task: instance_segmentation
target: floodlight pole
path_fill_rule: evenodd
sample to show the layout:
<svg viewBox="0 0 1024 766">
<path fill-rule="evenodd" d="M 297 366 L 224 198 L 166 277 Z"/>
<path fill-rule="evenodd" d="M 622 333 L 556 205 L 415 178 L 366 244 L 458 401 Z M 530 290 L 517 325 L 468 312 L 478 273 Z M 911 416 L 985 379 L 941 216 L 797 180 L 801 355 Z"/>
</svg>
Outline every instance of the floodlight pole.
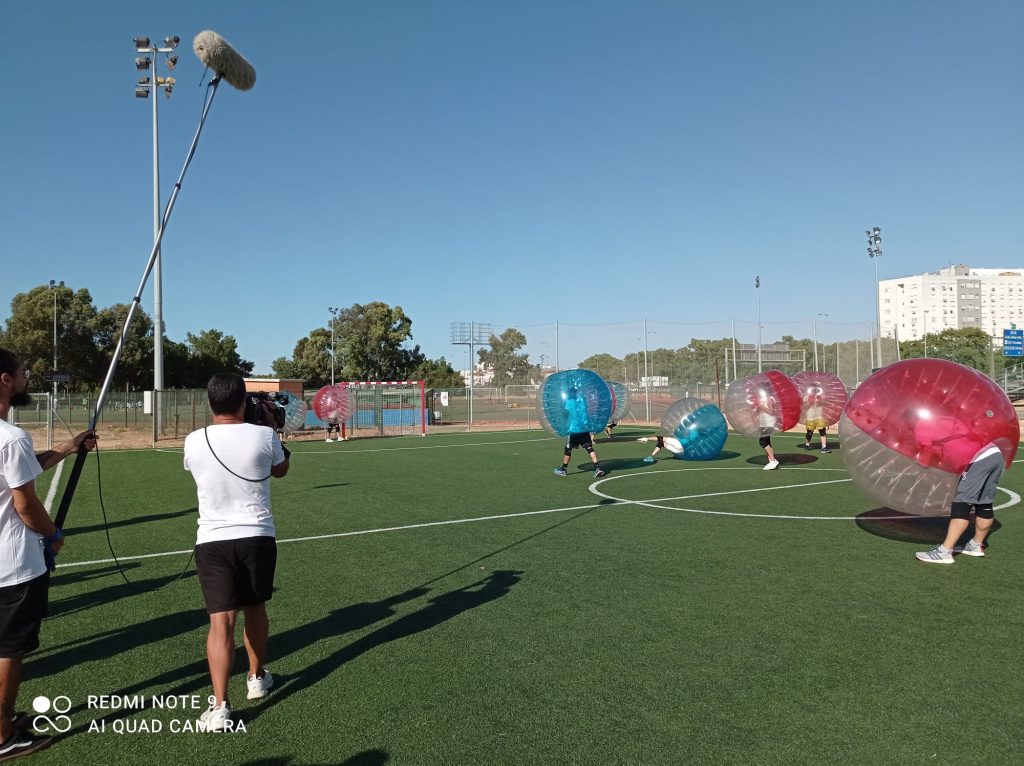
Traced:
<svg viewBox="0 0 1024 766">
<path fill-rule="evenodd" d="M 474 352 L 475 330 L 474 322 L 470 321 L 469 347 L 470 351 L 469 366 L 469 395 L 468 418 L 468 428 L 471 429 L 473 424 L 473 402 L 474 398 L 473 394 L 475 373 Z"/>
<path fill-rule="evenodd" d="M 331 385 L 335 386 L 335 360 L 336 356 L 335 345 L 335 325 L 337 313 L 340 311 L 340 307 L 329 307 L 328 309 L 331 316 Z"/>
<path fill-rule="evenodd" d="M 880 229 L 879 227 L 873 227 L 873 229 L 865 231 L 868 242 L 867 251 L 874 264 L 876 316 L 877 328 L 877 367 L 881 368 L 882 364 L 881 329 L 879 291 L 878 266 L 878 258 L 882 256 Z"/>
<path fill-rule="evenodd" d="M 650 423 L 651 417 L 650 394 L 650 379 L 648 367 L 648 346 L 647 337 L 648 333 L 647 326 L 647 320 L 644 316 L 644 365 L 645 387 L 645 394 L 646 404 L 645 408 L 646 414 L 646 422 Z"/>
<path fill-rule="evenodd" d="M 812 317 L 812 332 L 813 348 L 814 370 L 816 373 L 819 369 L 818 358 L 818 352 L 816 328 L 816 319 Z"/>
<path fill-rule="evenodd" d="M 143 70 L 139 66 L 140 58 L 136 59 L 137 70 L 149 72 L 149 83 L 139 82 L 135 90 L 137 98 L 152 96 L 153 174 L 153 210 L 154 244 L 156 248 L 156 257 L 153 269 L 154 310 L 154 375 L 153 388 L 156 393 L 164 389 L 164 329 L 162 305 L 162 263 L 160 242 L 161 236 L 162 213 L 160 198 L 158 110 L 158 87 L 162 86 L 168 98 L 173 90 L 173 78 L 165 78 L 162 83 L 157 74 L 157 53 L 170 54 L 177 46 L 179 37 L 166 37 L 165 42 L 169 47 L 149 46 L 149 38 L 136 38 L 136 53 L 155 54 L 148 61 L 149 66 Z M 161 428 L 161 411 L 157 394 L 153 394 L 157 398 L 154 409 L 155 428 L 159 434 Z M 167 61 L 176 63 L 178 57 L 170 57 Z M 168 63 L 169 68 L 173 69 L 174 63 Z"/>
<path fill-rule="evenodd" d="M 48 416 L 48 449 L 52 449 L 53 445 L 53 425 L 54 411 L 57 405 L 58 389 L 58 384 L 56 378 L 57 368 L 57 294 L 58 288 L 64 287 L 64 281 L 58 283 L 54 280 L 50 280 L 49 287 L 53 294 L 53 368 L 54 376 L 52 398 L 49 409 Z"/>
<path fill-rule="evenodd" d="M 735 319 L 733 316 L 732 321 L 732 340 L 733 370 L 733 380 L 737 380 L 737 361 L 736 336 Z"/>
<path fill-rule="evenodd" d="M 559 329 L 558 320 L 555 320 L 555 370 L 556 373 L 560 371 L 559 356 Z"/>
<path fill-rule="evenodd" d="M 759 287 L 760 289 L 760 279 L 758 274 L 755 278 L 755 287 L 757 311 L 757 355 L 758 373 L 762 373 L 762 336 L 761 319 L 760 296 Z"/>
</svg>

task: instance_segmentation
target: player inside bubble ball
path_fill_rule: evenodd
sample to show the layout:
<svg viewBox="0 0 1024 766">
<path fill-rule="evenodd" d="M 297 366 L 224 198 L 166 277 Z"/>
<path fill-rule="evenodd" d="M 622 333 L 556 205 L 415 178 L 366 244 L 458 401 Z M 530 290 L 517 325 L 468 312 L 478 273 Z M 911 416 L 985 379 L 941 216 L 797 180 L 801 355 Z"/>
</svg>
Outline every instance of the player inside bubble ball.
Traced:
<svg viewBox="0 0 1024 766">
<path fill-rule="evenodd" d="M 806 450 L 812 449 L 812 439 L 815 429 L 820 434 L 821 453 L 830 453 L 826 434 L 827 424 L 824 418 L 823 390 L 819 387 L 815 387 L 807 393 L 805 400 L 807 404 L 805 425 L 806 431 L 805 442 L 801 447 Z"/>
<path fill-rule="evenodd" d="M 563 406 L 569 426 L 569 433 L 566 437 L 562 465 L 554 470 L 555 475 L 566 477 L 572 451 L 578 447 L 583 448 L 589 455 L 594 468 L 594 477 L 600 477 L 606 475 L 599 463 L 597 454 L 594 449 L 592 436 L 587 427 L 587 417 L 586 402 L 574 385 L 566 392 Z"/>
<path fill-rule="evenodd" d="M 771 442 L 771 435 L 775 429 L 778 421 L 776 414 L 776 400 L 765 388 L 758 390 L 757 405 L 758 422 L 760 433 L 759 444 L 765 452 L 768 461 L 762 470 L 776 470 L 779 466 L 779 462 L 776 458 Z"/>
</svg>

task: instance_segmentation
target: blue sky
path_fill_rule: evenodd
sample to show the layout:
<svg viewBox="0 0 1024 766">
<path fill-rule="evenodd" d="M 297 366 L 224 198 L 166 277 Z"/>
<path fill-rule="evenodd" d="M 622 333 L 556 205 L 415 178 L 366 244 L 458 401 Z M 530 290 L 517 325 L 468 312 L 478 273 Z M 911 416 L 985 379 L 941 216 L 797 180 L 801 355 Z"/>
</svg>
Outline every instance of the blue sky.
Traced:
<svg viewBox="0 0 1024 766">
<path fill-rule="evenodd" d="M 734 318 L 741 340 L 754 341 L 757 315 L 756 273 L 765 342 L 786 333 L 828 340 L 866 335 L 874 311 L 873 264 L 866 254 L 865 227 L 882 226 L 881 278 L 935 270 L 954 261 L 984 268 L 1024 265 L 1024 45 L 1024 5 L 1018 0 L 888 2 L 812 0 L 462 2 L 176 2 L 150 8 L 138 3 L 7 2 L 0 3 L 3 124 L 0 212 L 5 271 L 0 287 L 0 321 L 7 319 L 12 295 L 55 278 L 90 290 L 99 308 L 132 299 L 152 244 L 152 120 L 150 103 L 134 98 L 134 35 L 182 37 L 176 92 L 160 104 L 161 196 L 166 203 L 196 127 L 205 91 L 190 41 L 201 29 L 216 29 L 256 66 L 257 86 L 246 94 L 221 86 L 164 239 L 164 319 L 171 339 L 214 327 L 232 335 L 260 373 L 329 317 L 327 308 L 379 300 L 405 308 L 422 351 L 465 368 L 466 350 L 449 343 L 449 322 L 474 320 L 524 330 L 533 356 L 554 357 L 554 321 L 559 321 L 558 354 L 564 368 L 599 350 L 622 355 L 642 345 L 642 317 L 648 317 L 649 347 L 685 345 L 691 337 L 725 337 Z M 152 315 L 150 285 L 142 305 Z"/>
</svg>

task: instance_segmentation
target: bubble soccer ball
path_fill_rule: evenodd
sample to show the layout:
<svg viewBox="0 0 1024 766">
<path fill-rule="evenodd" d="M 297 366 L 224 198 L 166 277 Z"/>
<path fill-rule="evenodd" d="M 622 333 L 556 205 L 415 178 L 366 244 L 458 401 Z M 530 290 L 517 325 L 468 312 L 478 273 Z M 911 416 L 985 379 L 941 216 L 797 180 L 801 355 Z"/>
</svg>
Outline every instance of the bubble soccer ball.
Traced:
<svg viewBox="0 0 1024 766">
<path fill-rule="evenodd" d="M 607 382 L 612 395 L 612 413 L 610 417 L 610 422 L 617 423 L 629 413 L 631 402 L 631 394 L 624 384 L 616 382 Z"/>
<path fill-rule="evenodd" d="M 306 415 L 308 407 L 304 399 L 293 394 L 289 394 L 289 400 L 285 407 L 285 420 L 283 428 L 284 432 L 289 434 L 299 430 L 304 427 Z"/>
<path fill-rule="evenodd" d="M 321 387 L 313 397 L 313 409 L 317 417 L 324 421 L 333 421 L 342 422 L 348 420 L 352 413 L 354 404 L 352 394 L 345 385 L 338 384 Z"/>
<path fill-rule="evenodd" d="M 746 436 L 754 438 L 788 430 L 796 425 L 799 420 L 801 405 L 799 392 L 791 379 L 780 371 L 771 370 L 733 381 L 727 389 L 723 409 L 726 417 L 734 429 Z"/>
<path fill-rule="evenodd" d="M 815 430 L 837 424 L 848 399 L 848 395 L 845 385 L 838 376 L 826 372 L 802 371 L 792 377 L 801 398 L 801 409 L 798 422 L 805 424 L 807 429 Z"/>
<path fill-rule="evenodd" d="M 857 486 L 879 503 L 893 509 L 917 515 L 946 515 L 955 494 L 958 478 L 978 452 L 993 442 L 1001 451 L 1008 467 L 1017 452 L 1020 433 L 1016 412 L 1004 392 L 988 377 L 970 368 L 942 359 L 910 359 L 887 366 L 870 376 L 853 393 L 838 424 L 844 463 Z"/>
<path fill-rule="evenodd" d="M 727 424 L 724 416 L 715 404 L 697 398 L 683 398 L 673 403 L 666 412 L 661 423 L 663 430 L 672 436 L 665 438 L 665 446 L 679 458 L 689 460 L 709 460 L 720 454 L 727 437 Z M 679 449 L 673 449 L 674 445 L 669 442 L 670 437 L 678 441 Z"/>
<path fill-rule="evenodd" d="M 572 369 L 549 375 L 538 390 L 538 414 L 543 426 L 557 435 L 565 436 L 571 433 L 596 433 L 604 430 L 612 413 L 611 389 L 601 377 L 592 371 L 583 369 Z"/>
</svg>

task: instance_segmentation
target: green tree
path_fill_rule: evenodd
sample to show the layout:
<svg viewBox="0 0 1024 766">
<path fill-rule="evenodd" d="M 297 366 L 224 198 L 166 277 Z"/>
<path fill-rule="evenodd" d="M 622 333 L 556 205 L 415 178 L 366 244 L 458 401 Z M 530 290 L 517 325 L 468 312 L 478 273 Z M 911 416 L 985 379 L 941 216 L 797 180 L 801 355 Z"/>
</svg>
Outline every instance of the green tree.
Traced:
<svg viewBox="0 0 1024 766">
<path fill-rule="evenodd" d="M 392 307 L 382 302 L 373 302 L 363 305 L 357 304 L 342 310 L 335 322 L 335 348 L 343 362 L 346 379 L 373 381 L 405 380 L 425 359 L 418 345 L 410 349 L 403 345 L 412 338 L 412 321 L 399 306 Z"/>
<path fill-rule="evenodd" d="M 189 361 L 188 365 L 193 387 L 203 387 L 212 375 L 222 372 L 232 372 L 245 376 L 251 375 L 253 362 L 242 359 L 237 352 L 237 342 L 233 336 L 227 335 L 218 330 L 201 330 L 198 335 L 187 333 L 185 343 L 189 352 Z"/>
<path fill-rule="evenodd" d="M 424 380 L 427 388 L 440 388 L 463 387 L 465 382 L 461 374 L 450 365 L 443 356 L 435 360 L 425 359 L 409 376 L 411 380 Z"/>
<path fill-rule="evenodd" d="M 283 357 L 276 359 L 272 364 L 273 372 L 280 377 L 300 379 L 306 382 L 307 386 L 318 388 L 331 382 L 331 351 L 330 331 L 323 328 L 314 328 L 307 337 L 301 339 L 297 342 L 291 359 Z M 334 367 L 334 378 L 336 382 L 349 379 L 346 374 L 342 360 L 341 346 L 335 343 L 335 352 L 338 357 Z"/>
<path fill-rule="evenodd" d="M 527 354 L 518 352 L 527 343 L 525 335 L 515 328 L 509 328 L 499 336 L 491 334 L 489 341 L 490 348 L 481 348 L 478 352 L 479 361 L 486 367 L 490 367 L 494 374 L 494 385 L 501 387 L 507 384 L 528 383 L 532 367 Z"/>
<path fill-rule="evenodd" d="M 902 358 L 924 357 L 927 343 L 927 357 L 947 359 L 973 368 L 988 374 L 993 367 L 998 374 L 1003 368 L 1003 359 L 994 357 L 991 338 L 979 328 L 964 328 L 958 329 L 948 328 L 938 333 L 928 333 L 926 339 L 900 342 L 900 350 Z"/>
<path fill-rule="evenodd" d="M 141 308 L 137 308 L 127 333 L 112 383 L 119 390 L 127 385 L 137 389 L 151 389 L 153 382 L 153 351 L 154 347 L 153 322 Z M 117 304 L 99 311 L 92 322 L 94 344 L 101 352 L 91 379 L 102 384 L 113 357 L 129 308 L 128 304 Z"/>
<path fill-rule="evenodd" d="M 621 382 L 625 382 L 625 361 L 606 353 L 600 353 L 589 357 L 580 362 L 579 367 L 593 371 L 607 381 Z"/>
<path fill-rule="evenodd" d="M 15 295 L 11 303 L 11 314 L 6 321 L 4 331 L 4 347 L 15 353 L 32 373 L 31 390 L 40 391 L 50 389 L 43 379 L 44 374 L 52 370 L 54 350 L 53 336 L 54 324 L 54 299 L 57 307 L 57 357 L 60 370 L 69 373 L 73 379 L 65 386 L 75 390 L 87 390 L 99 385 L 96 372 L 99 366 L 100 352 L 95 343 L 93 323 L 97 314 L 89 291 L 85 289 L 75 291 L 68 287 L 50 287 L 43 285 Z"/>
</svg>

